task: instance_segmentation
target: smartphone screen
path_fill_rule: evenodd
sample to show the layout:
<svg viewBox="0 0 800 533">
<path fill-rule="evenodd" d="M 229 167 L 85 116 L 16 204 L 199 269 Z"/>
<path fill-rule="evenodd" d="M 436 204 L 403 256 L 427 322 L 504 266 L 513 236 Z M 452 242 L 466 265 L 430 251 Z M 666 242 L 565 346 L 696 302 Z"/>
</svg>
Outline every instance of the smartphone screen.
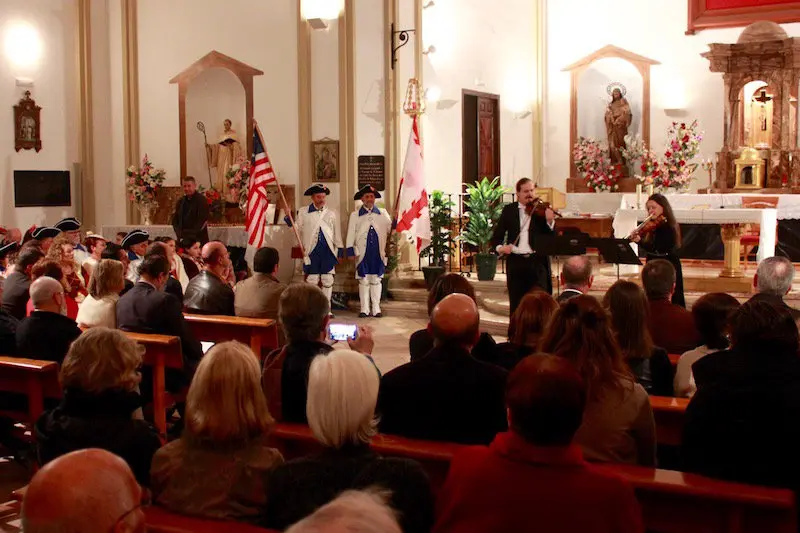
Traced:
<svg viewBox="0 0 800 533">
<path fill-rule="evenodd" d="M 357 325 L 353 324 L 331 323 L 329 326 L 329 339 L 337 341 L 343 341 L 355 339 L 357 335 Z"/>
<path fill-rule="evenodd" d="M 202 348 L 203 354 L 207 353 L 210 348 L 213 347 L 215 343 L 211 342 L 200 341 L 202 342 L 200 343 Z"/>
</svg>

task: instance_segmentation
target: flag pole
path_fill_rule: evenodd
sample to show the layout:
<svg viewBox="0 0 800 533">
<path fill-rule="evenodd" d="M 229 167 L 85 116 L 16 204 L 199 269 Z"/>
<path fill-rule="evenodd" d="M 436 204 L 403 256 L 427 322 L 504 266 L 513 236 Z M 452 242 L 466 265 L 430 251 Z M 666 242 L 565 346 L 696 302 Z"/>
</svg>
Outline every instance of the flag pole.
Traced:
<svg viewBox="0 0 800 533">
<path fill-rule="evenodd" d="M 278 180 L 277 172 L 274 171 L 274 165 L 273 167 L 273 172 L 275 176 L 275 182 L 284 205 L 287 209 L 287 215 L 301 251 L 304 258 L 306 256 L 303 244 L 301 240 L 292 216 L 292 210 L 285 198 L 282 188 Z M 254 127 L 262 146 L 266 150 L 266 145 L 257 122 L 254 118 L 253 121 Z"/>
</svg>

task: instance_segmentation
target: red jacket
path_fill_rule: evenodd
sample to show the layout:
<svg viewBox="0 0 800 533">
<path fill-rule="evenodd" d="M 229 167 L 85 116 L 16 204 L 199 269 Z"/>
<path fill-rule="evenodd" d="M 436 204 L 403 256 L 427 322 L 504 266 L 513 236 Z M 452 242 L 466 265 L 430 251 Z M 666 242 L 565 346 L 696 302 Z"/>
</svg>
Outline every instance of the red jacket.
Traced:
<svg viewBox="0 0 800 533">
<path fill-rule="evenodd" d="M 529 444 L 513 432 L 497 434 L 490 447 L 478 446 L 469 447 L 456 454 L 451 463 L 448 477 L 438 497 L 435 533 L 519 533 L 529 531 L 545 533 L 640 533 L 644 531 L 640 509 L 631 486 L 625 481 L 585 462 L 577 444 L 566 447 L 540 447 Z"/>
<path fill-rule="evenodd" d="M 650 314 L 649 321 L 649 328 L 652 339 L 655 345 L 664 349 L 670 354 L 682 354 L 687 351 L 698 347 L 702 342 L 696 329 L 692 313 L 684 308 L 674 304 L 667 300 L 650 300 L 649 305 Z"/>
</svg>

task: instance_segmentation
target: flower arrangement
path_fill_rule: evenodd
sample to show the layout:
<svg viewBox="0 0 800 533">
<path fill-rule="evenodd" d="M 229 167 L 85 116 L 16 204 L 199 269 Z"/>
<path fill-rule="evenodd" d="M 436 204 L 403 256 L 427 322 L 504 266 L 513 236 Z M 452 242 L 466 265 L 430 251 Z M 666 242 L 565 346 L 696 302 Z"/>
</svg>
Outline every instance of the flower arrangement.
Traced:
<svg viewBox="0 0 800 533">
<path fill-rule="evenodd" d="M 621 149 L 621 153 L 628 167 L 628 175 L 633 176 L 637 167 L 637 162 L 641 160 L 643 157 L 647 148 L 642 138 L 637 134 L 633 136 L 629 134 L 624 137 L 625 147 Z"/>
<path fill-rule="evenodd" d="M 207 189 L 202 186 L 199 186 L 197 191 L 205 197 L 209 211 L 209 220 L 216 222 L 221 221 L 224 215 L 224 201 L 221 193 L 217 188 L 212 186 L 211 188 Z"/>
<path fill-rule="evenodd" d="M 653 181 L 657 189 L 663 190 L 671 188 L 684 189 L 688 187 L 693 178 L 692 175 L 699 164 L 691 162 L 699 152 L 701 142 L 703 137 L 702 133 L 697 131 L 698 122 L 695 120 L 690 124 L 673 122 L 667 133 L 667 145 L 664 155 L 663 163 L 664 169 L 659 179 Z"/>
<path fill-rule="evenodd" d="M 165 171 L 162 169 L 156 169 L 145 153 L 142 162 L 141 167 L 138 168 L 132 165 L 126 169 L 127 183 L 127 188 L 129 195 L 129 199 L 135 203 L 141 205 L 145 204 L 151 205 L 156 203 L 156 194 L 162 186 L 165 179 Z"/>
<path fill-rule="evenodd" d="M 237 200 L 240 208 L 246 214 L 247 206 L 247 200 L 249 188 L 250 166 L 250 159 L 240 158 L 235 164 L 230 167 L 226 174 L 227 186 L 231 197 Z"/>
<path fill-rule="evenodd" d="M 589 187 L 595 192 L 606 191 L 613 191 L 617 189 L 617 183 L 622 174 L 621 165 L 612 165 L 606 148 L 599 142 L 594 139 L 584 137 L 580 137 L 573 149 L 573 154 L 576 167 Z"/>
<path fill-rule="evenodd" d="M 641 156 L 641 163 L 639 168 L 642 174 L 637 174 L 635 177 L 638 183 L 644 186 L 651 185 L 655 185 L 656 181 L 661 179 L 663 172 L 661 163 L 659 162 L 655 152 L 645 148 Z"/>
</svg>

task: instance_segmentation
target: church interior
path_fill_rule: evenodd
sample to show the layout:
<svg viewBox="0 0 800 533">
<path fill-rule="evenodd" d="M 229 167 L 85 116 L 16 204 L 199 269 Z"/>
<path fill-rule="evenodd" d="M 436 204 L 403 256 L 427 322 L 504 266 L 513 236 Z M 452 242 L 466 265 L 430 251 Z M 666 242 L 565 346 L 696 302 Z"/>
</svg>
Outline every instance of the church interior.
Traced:
<svg viewBox="0 0 800 533">
<path fill-rule="evenodd" d="M 0 1 L 0 123 L 0 205 L 0 227 L 32 231 L 75 217 L 81 232 L 109 239 L 138 230 L 176 242 L 175 217 L 191 175 L 208 210 L 207 240 L 224 242 L 234 265 L 251 274 L 257 259 L 249 216 L 254 170 L 262 153 L 273 179 L 266 185 L 262 244 L 280 252 L 274 278 L 289 285 L 309 277 L 307 249 L 295 224 L 309 209 L 309 191 L 327 191 L 326 208 L 338 214 L 336 231 L 348 242 L 348 216 L 373 212 L 360 198 L 367 189 L 376 191 L 376 213 L 393 220 L 379 273 L 368 271 L 383 289 L 383 304 L 370 314 L 366 277 L 355 261 L 338 260 L 328 286 L 323 272 L 314 271 L 338 321 L 374 329 L 376 368 L 384 375 L 409 362 L 409 337 L 429 325 L 429 293 L 438 276 L 455 273 L 472 285 L 482 332 L 500 343 L 509 338 L 516 304 L 508 300 L 513 258 L 496 255 L 492 232 L 503 204 L 517 203 L 520 179 L 529 177 L 554 220 L 548 274 L 555 298 L 566 288 L 561 275 L 569 255 L 587 255 L 594 271 L 585 293 L 600 299 L 621 279 L 641 285 L 646 253 L 634 237 L 652 217 L 648 199 L 663 194 L 680 235 L 677 258 L 687 310 L 709 293 L 727 293 L 744 304 L 756 289 L 758 264 L 773 257 L 787 258 L 795 269 L 800 259 L 800 3 L 792 0 L 229 0 L 4 0 Z M 638 497 L 644 531 L 772 532 L 797 531 L 795 492 L 800 482 L 739 484 L 681 473 L 678 457 L 688 398 L 650 396 L 658 434 L 659 464 L 619 469 Z M 27 456 L 0 462 L 0 531 L 21 531 L 20 508 L 37 459 Z M 190 326 L 203 341 L 240 340 L 260 353 L 285 341 L 278 324 L 216 322 L 197 316 Z M 377 453 L 420 460 L 438 491 L 444 481 L 453 451 L 384 438 Z M 430 246 L 419 249 L 402 229 L 408 207 L 400 192 L 414 182 L 420 184 L 431 226 Z M 147 513 L 149 531 L 227 531 L 222 525 L 155 513 Z M 0 351 L 0 391 L 42 390 L 42 384 L 6 364 Z M 308 433 L 286 427 L 278 432 L 286 460 L 314 450 Z M 496 209 L 495 219 L 478 229 L 482 194 Z M 800 308 L 800 286 L 791 283 L 780 300 Z M 164 370 L 170 345 L 146 345 Z M 155 426 L 164 415 L 164 398 L 155 404 Z M 436 531 L 480 531 L 440 527 Z"/>
</svg>

